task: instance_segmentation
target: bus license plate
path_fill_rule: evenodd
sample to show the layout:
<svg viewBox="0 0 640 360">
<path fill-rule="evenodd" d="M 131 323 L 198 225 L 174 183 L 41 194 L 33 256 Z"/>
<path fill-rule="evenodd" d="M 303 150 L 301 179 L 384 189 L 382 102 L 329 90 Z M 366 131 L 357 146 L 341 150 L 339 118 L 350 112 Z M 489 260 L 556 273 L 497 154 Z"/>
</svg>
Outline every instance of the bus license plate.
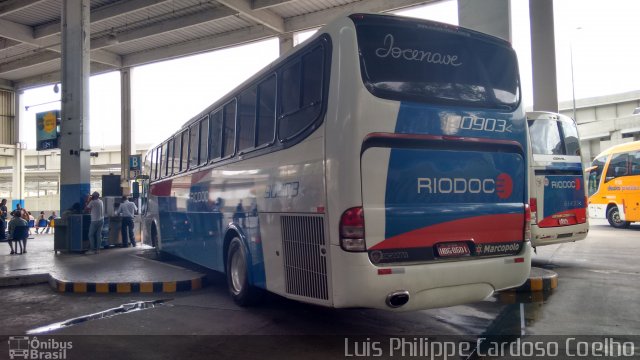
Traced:
<svg viewBox="0 0 640 360">
<path fill-rule="evenodd" d="M 470 255 L 470 251 L 468 245 L 463 242 L 458 242 L 454 243 L 447 243 L 437 244 L 436 246 L 439 257 L 457 257 L 461 256 Z"/>
</svg>

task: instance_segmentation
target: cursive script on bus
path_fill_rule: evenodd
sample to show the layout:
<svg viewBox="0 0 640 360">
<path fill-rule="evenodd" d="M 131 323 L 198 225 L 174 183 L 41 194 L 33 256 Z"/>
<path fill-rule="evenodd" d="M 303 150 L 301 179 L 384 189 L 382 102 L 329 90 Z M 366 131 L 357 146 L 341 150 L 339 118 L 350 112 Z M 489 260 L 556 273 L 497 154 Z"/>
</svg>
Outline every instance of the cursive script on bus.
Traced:
<svg viewBox="0 0 640 360">
<path fill-rule="evenodd" d="M 415 49 L 403 49 L 394 45 L 394 38 L 392 34 L 387 34 L 384 39 L 384 47 L 376 49 L 376 55 L 381 58 L 385 58 L 389 56 L 396 58 L 401 58 L 410 61 L 420 61 L 437 64 L 452 66 L 456 67 L 462 65 L 462 62 L 460 62 L 457 55 L 445 54 L 437 52 L 426 51 Z"/>
</svg>

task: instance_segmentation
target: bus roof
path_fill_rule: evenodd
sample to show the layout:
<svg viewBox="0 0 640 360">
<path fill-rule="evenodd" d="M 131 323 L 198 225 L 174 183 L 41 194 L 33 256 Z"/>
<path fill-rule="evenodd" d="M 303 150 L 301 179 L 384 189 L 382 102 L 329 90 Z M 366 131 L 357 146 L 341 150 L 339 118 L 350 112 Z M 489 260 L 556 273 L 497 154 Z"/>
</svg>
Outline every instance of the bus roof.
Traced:
<svg viewBox="0 0 640 360">
<path fill-rule="evenodd" d="M 574 119 L 568 116 L 558 113 L 551 112 L 545 111 L 528 111 L 530 112 L 526 112 L 527 120 L 545 119 L 552 120 L 566 119 L 571 121 L 575 123 Z"/>
<path fill-rule="evenodd" d="M 632 151 L 636 151 L 636 150 L 640 151 L 640 141 L 636 141 L 632 142 L 616 145 L 609 148 L 603 151 L 595 157 L 598 158 L 606 155 Z"/>
</svg>

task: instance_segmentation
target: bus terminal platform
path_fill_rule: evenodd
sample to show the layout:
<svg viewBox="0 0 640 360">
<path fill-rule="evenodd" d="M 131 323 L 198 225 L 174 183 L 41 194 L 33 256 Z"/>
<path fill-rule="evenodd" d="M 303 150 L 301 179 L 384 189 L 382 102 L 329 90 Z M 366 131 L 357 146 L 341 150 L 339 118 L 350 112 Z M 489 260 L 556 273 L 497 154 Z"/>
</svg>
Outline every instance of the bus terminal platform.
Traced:
<svg viewBox="0 0 640 360">
<path fill-rule="evenodd" d="M 179 291 L 200 290 L 205 283 L 209 272 L 177 259 L 164 257 L 160 259 L 154 248 L 138 243 L 137 247 L 100 249 L 99 254 L 88 253 L 54 253 L 53 234 L 32 234 L 28 241 L 28 253 L 20 255 L 9 255 L 9 247 L 0 242 L 0 287 L 15 286 L 49 283 L 54 291 L 70 293 L 171 293 Z M 533 267 L 530 276 L 523 285 L 508 292 L 529 293 L 543 292 L 555 289 L 558 285 L 558 277 L 556 273 L 549 270 Z"/>
<path fill-rule="evenodd" d="M 9 245 L 0 242 L 0 287 L 28 285 L 42 283 L 49 283 L 53 290 L 60 292 L 85 293 L 172 293 L 178 291 L 187 291 L 201 289 L 205 280 L 205 274 L 182 266 L 180 262 L 164 259 L 159 262 L 154 248 L 138 243 L 137 247 L 101 249 L 97 255 L 91 252 L 81 253 L 68 252 L 58 253 L 54 252 L 54 234 L 31 234 L 27 244 L 27 253 L 19 255 L 10 255 Z"/>
</svg>

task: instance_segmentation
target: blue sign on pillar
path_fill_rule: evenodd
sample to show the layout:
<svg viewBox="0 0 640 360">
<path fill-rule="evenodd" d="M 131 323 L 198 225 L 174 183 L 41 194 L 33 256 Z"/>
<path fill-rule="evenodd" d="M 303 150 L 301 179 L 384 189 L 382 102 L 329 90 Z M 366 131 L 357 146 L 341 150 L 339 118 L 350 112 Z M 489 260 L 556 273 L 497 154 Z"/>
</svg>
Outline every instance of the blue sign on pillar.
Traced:
<svg viewBox="0 0 640 360">
<path fill-rule="evenodd" d="M 129 179 L 133 179 L 138 175 L 140 174 L 142 163 L 141 159 L 141 155 L 130 155 L 129 158 Z"/>
</svg>

